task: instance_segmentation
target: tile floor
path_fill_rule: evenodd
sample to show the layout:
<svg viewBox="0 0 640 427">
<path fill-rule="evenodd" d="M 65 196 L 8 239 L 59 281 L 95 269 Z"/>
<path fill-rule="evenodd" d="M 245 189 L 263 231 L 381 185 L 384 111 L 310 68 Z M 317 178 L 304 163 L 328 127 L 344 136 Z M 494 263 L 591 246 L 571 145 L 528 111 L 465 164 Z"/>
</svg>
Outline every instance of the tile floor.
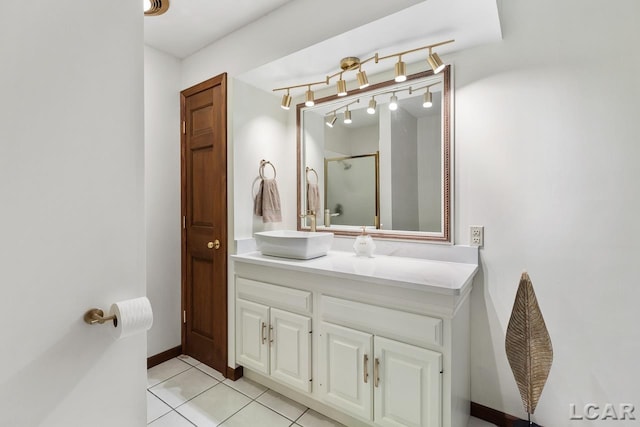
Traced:
<svg viewBox="0 0 640 427">
<path fill-rule="evenodd" d="M 156 366 L 148 370 L 147 409 L 147 422 L 150 427 L 219 427 L 344 427 L 343 425 L 324 416 L 265 387 L 244 378 L 234 382 L 225 378 L 218 372 L 188 356 L 180 356 Z M 489 427 L 493 425 L 477 419 L 472 419 L 468 427 Z"/>
</svg>

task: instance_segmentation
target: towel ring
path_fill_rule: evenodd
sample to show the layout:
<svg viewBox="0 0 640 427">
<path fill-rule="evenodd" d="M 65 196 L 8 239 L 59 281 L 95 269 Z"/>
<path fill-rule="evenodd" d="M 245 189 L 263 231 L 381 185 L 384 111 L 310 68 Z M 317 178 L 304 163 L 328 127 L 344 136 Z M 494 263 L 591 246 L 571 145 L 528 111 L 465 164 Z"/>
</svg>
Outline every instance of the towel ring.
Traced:
<svg viewBox="0 0 640 427">
<path fill-rule="evenodd" d="M 275 166 L 269 161 L 267 161 L 263 159 L 260 163 L 259 173 L 261 178 L 264 179 L 266 179 L 264 173 L 264 168 L 267 164 L 271 165 L 272 168 L 274 173 L 273 179 L 275 179 L 277 174 Z"/>
<path fill-rule="evenodd" d="M 306 167 L 306 177 L 308 183 L 309 181 L 309 172 L 313 172 L 316 178 L 316 184 L 319 184 L 319 178 L 317 173 L 314 168 Z"/>
</svg>

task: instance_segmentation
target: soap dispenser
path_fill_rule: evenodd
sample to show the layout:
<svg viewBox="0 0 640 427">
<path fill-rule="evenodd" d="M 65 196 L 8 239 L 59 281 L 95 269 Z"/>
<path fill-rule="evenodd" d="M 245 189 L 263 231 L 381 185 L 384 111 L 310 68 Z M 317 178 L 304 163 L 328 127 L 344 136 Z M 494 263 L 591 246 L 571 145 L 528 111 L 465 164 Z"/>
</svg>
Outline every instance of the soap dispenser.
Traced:
<svg viewBox="0 0 640 427">
<path fill-rule="evenodd" d="M 373 257 L 373 252 L 375 248 L 375 243 L 370 235 L 366 234 L 366 229 L 364 225 L 362 228 L 362 233 L 358 236 L 357 236 L 353 247 L 357 256 L 369 257 Z"/>
</svg>

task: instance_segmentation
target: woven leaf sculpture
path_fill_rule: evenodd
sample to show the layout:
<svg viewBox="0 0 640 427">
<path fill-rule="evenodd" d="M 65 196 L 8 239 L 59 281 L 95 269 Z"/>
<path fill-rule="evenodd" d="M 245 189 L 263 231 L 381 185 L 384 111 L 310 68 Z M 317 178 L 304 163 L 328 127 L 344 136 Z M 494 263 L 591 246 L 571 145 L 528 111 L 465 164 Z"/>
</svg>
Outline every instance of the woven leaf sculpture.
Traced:
<svg viewBox="0 0 640 427">
<path fill-rule="evenodd" d="M 549 374 L 553 358 L 553 351 L 551 341 L 529 276 L 525 271 L 521 277 L 510 320 L 507 328 L 505 346 L 507 357 L 519 389 L 524 407 L 528 414 L 533 414 Z"/>
</svg>

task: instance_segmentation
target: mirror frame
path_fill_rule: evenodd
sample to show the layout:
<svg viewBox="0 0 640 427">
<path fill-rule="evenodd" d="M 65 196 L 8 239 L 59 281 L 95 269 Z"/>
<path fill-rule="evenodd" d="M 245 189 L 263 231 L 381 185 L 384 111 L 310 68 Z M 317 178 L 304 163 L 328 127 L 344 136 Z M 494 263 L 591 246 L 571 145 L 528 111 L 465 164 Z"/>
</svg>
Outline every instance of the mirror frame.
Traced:
<svg viewBox="0 0 640 427">
<path fill-rule="evenodd" d="M 452 187 L 451 183 L 452 161 L 452 110 L 451 65 L 447 65 L 444 70 L 440 73 L 443 77 L 442 114 L 442 160 L 443 164 L 442 201 L 443 228 L 441 232 L 434 232 L 376 229 L 367 230 L 368 234 L 376 238 L 412 240 L 452 243 Z M 308 232 L 311 228 L 305 225 L 305 218 L 300 217 L 304 212 L 302 193 L 306 176 L 302 158 L 303 152 L 302 130 L 301 122 L 303 110 L 314 107 L 306 107 L 304 102 L 296 105 L 297 159 L 297 230 Z M 398 83 L 393 80 L 383 82 L 371 85 L 364 89 L 352 89 L 347 96 L 363 96 L 372 91 L 389 88 Z M 362 233 L 355 226 L 353 230 L 340 228 L 331 226 L 327 228 L 317 228 L 321 232 L 331 232 L 339 236 L 356 236 Z M 412 80 L 434 76 L 433 70 L 408 75 L 406 81 L 400 84 L 405 85 Z M 332 95 L 316 100 L 316 105 L 338 99 L 338 95 Z"/>
</svg>

